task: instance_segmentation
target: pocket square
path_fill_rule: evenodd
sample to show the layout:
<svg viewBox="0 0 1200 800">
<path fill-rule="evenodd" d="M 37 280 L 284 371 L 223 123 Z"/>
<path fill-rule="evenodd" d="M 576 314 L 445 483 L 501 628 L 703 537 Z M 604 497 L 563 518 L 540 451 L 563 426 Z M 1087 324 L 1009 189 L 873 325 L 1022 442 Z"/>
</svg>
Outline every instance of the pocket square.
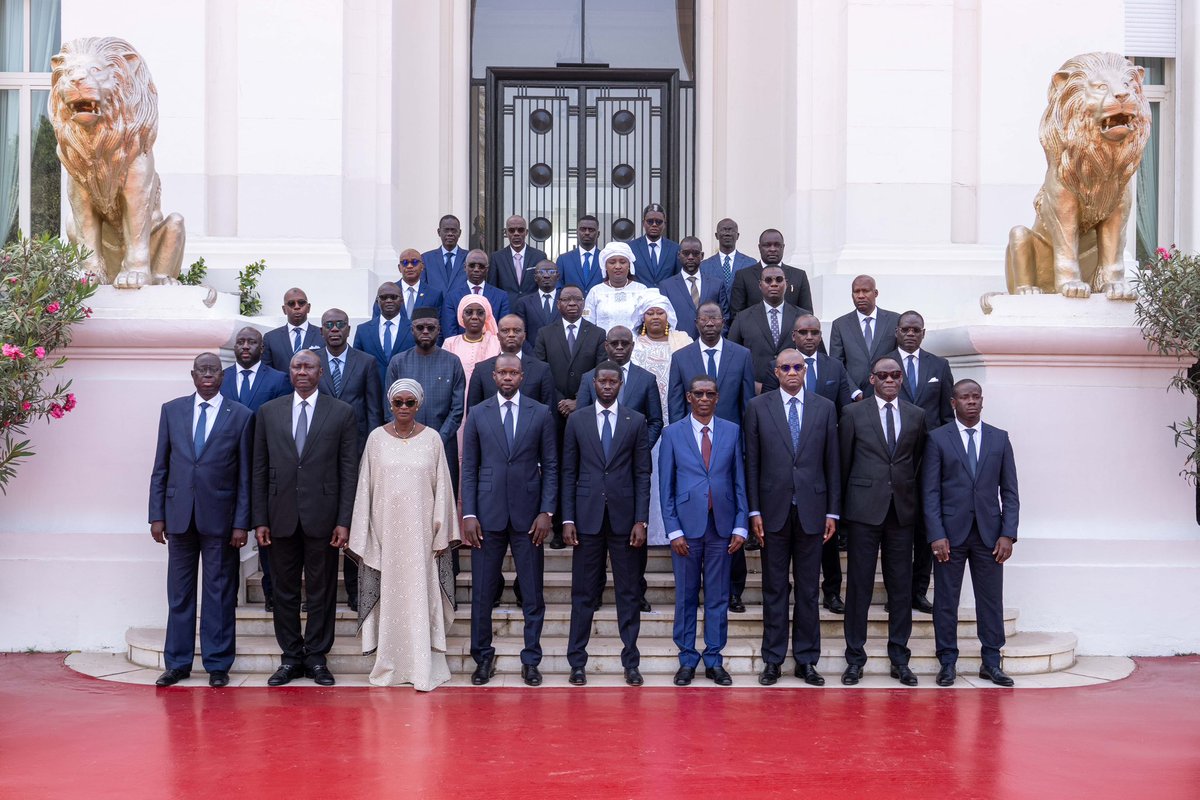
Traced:
<svg viewBox="0 0 1200 800">
<path fill-rule="evenodd" d="M 928 383 L 934 383 L 939 382 L 939 381 L 938 377 L 934 376 L 929 379 Z"/>
</svg>

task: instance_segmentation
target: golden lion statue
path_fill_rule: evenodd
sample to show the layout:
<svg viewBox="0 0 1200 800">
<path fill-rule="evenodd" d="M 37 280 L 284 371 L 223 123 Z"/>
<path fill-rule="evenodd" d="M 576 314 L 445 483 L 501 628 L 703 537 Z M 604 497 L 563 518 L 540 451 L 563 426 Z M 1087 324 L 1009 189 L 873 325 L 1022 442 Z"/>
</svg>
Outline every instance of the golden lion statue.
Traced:
<svg viewBox="0 0 1200 800">
<path fill-rule="evenodd" d="M 57 153 L 68 174 L 68 196 L 74 217 L 68 227 L 69 240 L 92 251 L 84 266 L 103 283 L 110 283 L 119 288 L 138 288 L 147 284 L 177 284 L 185 242 L 184 220 L 178 213 L 163 217 L 160 204 L 160 185 L 152 151 L 157 132 L 157 91 L 145 63 L 135 49 L 123 39 L 88 37 L 65 43 L 53 59 L 49 112 L 58 143 Z"/>
<path fill-rule="evenodd" d="M 1126 230 L 1134 195 L 1133 179 L 1150 133 L 1150 110 L 1142 89 L 1144 71 L 1119 54 L 1098 52 L 1079 55 L 1067 61 L 1051 78 L 1047 107 L 1041 119 L 1039 137 L 1047 159 L 1046 179 L 1034 202 L 1036 218 L 1032 229 L 1019 225 L 1011 230 L 1006 255 L 1006 279 L 1009 294 L 1059 293 L 1068 297 L 1084 297 L 1103 291 L 1109 299 L 1134 300 L 1137 294 L 1126 281 L 1123 257 Z"/>
</svg>

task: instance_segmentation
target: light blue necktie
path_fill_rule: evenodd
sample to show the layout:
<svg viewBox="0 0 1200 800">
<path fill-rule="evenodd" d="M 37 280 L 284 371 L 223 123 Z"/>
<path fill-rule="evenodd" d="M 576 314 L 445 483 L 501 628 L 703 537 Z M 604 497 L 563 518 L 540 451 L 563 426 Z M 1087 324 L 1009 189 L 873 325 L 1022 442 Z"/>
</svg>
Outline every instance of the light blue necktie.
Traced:
<svg viewBox="0 0 1200 800">
<path fill-rule="evenodd" d="M 335 396 L 340 396 L 342 388 L 342 370 L 340 364 L 341 358 L 330 358 L 332 378 Z"/>
<path fill-rule="evenodd" d="M 250 383 L 251 370 L 245 369 L 241 371 L 242 381 L 238 396 L 238 402 L 244 405 L 248 406 L 249 402 L 251 384 Z"/>
<path fill-rule="evenodd" d="M 300 407 L 300 412 L 294 434 L 294 438 L 298 455 L 302 455 L 307 436 L 308 424 L 308 416 L 307 412 L 308 404 L 306 400 L 302 400 Z"/>
<path fill-rule="evenodd" d="M 794 454 L 798 449 L 800 434 L 799 399 L 793 396 L 789 401 L 788 423 L 791 434 Z"/>
<path fill-rule="evenodd" d="M 207 417 L 206 413 L 211 404 L 203 401 L 200 405 L 200 413 L 198 423 L 194 435 L 194 454 L 195 458 L 199 458 L 204 448 L 206 439 Z"/>
<path fill-rule="evenodd" d="M 407 289 L 406 293 L 407 297 L 405 305 L 406 312 L 406 316 L 411 320 L 415 304 L 415 296 L 416 292 L 415 288 L 410 286 Z"/>
<path fill-rule="evenodd" d="M 301 331 L 299 327 L 298 327 L 293 330 L 294 339 L 293 354 L 297 353 L 301 348 L 302 342 L 301 335 Z"/>
<path fill-rule="evenodd" d="M 392 330 L 393 322 L 390 320 L 386 320 L 384 328 L 383 349 L 385 354 L 390 358 L 394 344 Z"/>
<path fill-rule="evenodd" d="M 815 357 L 806 357 L 805 360 L 807 368 L 807 372 L 805 384 L 806 389 L 813 392 L 817 392 L 817 380 L 815 364 Z"/>
<path fill-rule="evenodd" d="M 967 457 L 967 462 L 973 479 L 976 475 L 978 458 L 974 435 L 978 432 L 972 428 L 967 428 L 966 432 L 968 436 Z"/>
<path fill-rule="evenodd" d="M 609 459 L 613 436 L 613 432 L 610 418 L 612 413 L 609 409 L 602 412 L 604 417 L 603 428 L 601 438 L 603 451 L 606 461 Z"/>
<path fill-rule="evenodd" d="M 506 440 L 510 453 L 514 442 L 515 436 L 514 403 L 510 400 L 504 403 L 505 414 L 504 425 Z"/>
</svg>

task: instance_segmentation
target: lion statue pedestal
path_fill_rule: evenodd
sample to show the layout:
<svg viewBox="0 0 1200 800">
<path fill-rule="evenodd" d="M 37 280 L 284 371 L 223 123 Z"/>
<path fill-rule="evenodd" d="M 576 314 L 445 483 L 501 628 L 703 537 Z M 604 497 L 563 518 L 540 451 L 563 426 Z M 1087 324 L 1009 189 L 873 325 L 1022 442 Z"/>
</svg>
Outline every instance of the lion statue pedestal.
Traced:
<svg viewBox="0 0 1200 800">
<path fill-rule="evenodd" d="M 68 195 L 73 217 L 67 228 L 69 240 L 92 251 L 84 266 L 102 283 L 122 288 L 139 288 L 148 284 L 177 284 L 182 264 L 185 239 L 184 219 L 179 213 L 163 217 L 160 201 L 161 189 L 152 150 L 157 134 L 157 91 L 145 62 L 128 42 L 114 37 L 86 37 L 67 42 L 53 58 L 49 114 L 58 142 L 57 154 L 68 175 Z"/>
</svg>

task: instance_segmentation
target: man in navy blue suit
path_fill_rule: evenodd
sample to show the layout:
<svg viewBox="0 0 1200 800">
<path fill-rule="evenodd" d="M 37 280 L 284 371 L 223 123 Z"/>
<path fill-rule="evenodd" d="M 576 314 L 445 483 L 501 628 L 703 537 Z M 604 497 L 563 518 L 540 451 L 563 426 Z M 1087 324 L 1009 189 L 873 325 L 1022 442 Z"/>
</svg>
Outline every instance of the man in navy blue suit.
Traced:
<svg viewBox="0 0 1200 800">
<path fill-rule="evenodd" d="M 522 394 L 552 408 L 558 403 L 553 376 L 548 365 L 535 357 L 527 342 L 525 324 L 520 317 L 513 313 L 499 319 L 497 325 L 497 332 L 502 354 L 511 354 L 521 360 L 524 368 Z M 484 400 L 495 395 L 498 390 L 493 378 L 494 366 L 499 355 L 477 363 L 467 387 L 466 406 L 468 410 Z"/>
<path fill-rule="evenodd" d="M 561 319 L 557 309 L 559 291 L 560 275 L 558 267 L 553 261 L 546 260 L 535 266 L 534 274 L 537 290 L 519 298 L 513 307 L 513 312 L 524 321 L 527 338 L 534 341 L 542 328 Z"/>
<path fill-rule="evenodd" d="M 431 286 L 444 294 L 449 290 L 466 281 L 463 266 L 467 254 L 466 250 L 457 246 L 461 233 L 461 224 L 456 216 L 448 214 L 441 218 L 437 232 L 441 245 L 433 250 L 420 254 L 425 267 L 426 275 Z"/>
<path fill-rule="evenodd" d="M 668 419 L 672 423 L 682 420 L 689 412 L 684 389 L 693 377 L 703 374 L 716 377 L 721 396 L 715 411 L 717 416 L 740 426 L 744 409 L 754 395 L 754 383 L 750 350 L 721 337 L 724 321 L 719 305 L 712 303 L 701 304 L 697 317 L 698 340 L 672 354 L 669 374 L 668 403 Z"/>
<path fill-rule="evenodd" d="M 716 302 L 721 307 L 723 316 L 728 318 L 728 296 L 719 272 L 704 268 L 703 251 L 700 240 L 689 235 L 679 242 L 679 256 L 682 272 L 664 279 L 658 286 L 659 291 L 667 297 L 676 313 L 678 324 L 676 329 L 688 334 L 693 339 L 697 338 L 696 315 L 699 307 L 707 302 Z"/>
<path fill-rule="evenodd" d="M 557 262 L 560 272 L 560 287 L 574 285 L 581 289 L 585 297 L 592 288 L 602 282 L 604 278 L 598 259 L 600 250 L 598 246 L 599 224 L 597 218 L 591 215 L 583 215 L 578 221 L 576 230 L 578 246 L 559 256 Z"/>
<path fill-rule="evenodd" d="M 526 221 L 521 215 L 512 215 L 506 221 L 505 233 L 510 245 L 492 253 L 488 265 L 487 282 L 507 293 L 509 307 L 514 307 L 518 298 L 535 291 L 534 267 L 548 258 L 546 253 L 527 244 L 528 229 Z"/>
<path fill-rule="evenodd" d="M 733 681 L 723 666 L 721 653 L 727 638 L 731 554 L 740 550 L 747 536 L 748 513 L 741 432 L 736 425 L 713 415 L 718 402 L 718 382 L 702 374 L 689 382 L 688 401 L 693 412 L 685 419 L 667 426 L 662 437 L 658 465 L 659 485 L 664 523 L 671 544 L 676 593 L 673 639 L 680 652 L 680 667 L 674 678 L 675 686 L 689 685 L 702 655 L 695 649 L 698 602 L 701 575 L 705 586 L 704 653 L 705 677 L 725 687 Z"/>
<path fill-rule="evenodd" d="M 469 293 L 485 296 L 491 304 L 494 317 L 498 319 L 510 313 L 510 305 L 507 293 L 486 281 L 488 273 L 488 256 L 484 251 L 475 249 L 469 252 L 464 262 L 464 270 L 466 282 L 445 292 L 441 316 L 440 341 L 463 332 L 457 318 L 459 301 Z"/>
<path fill-rule="evenodd" d="M 476 407 L 468 416 L 463 435 L 462 492 L 463 540 L 478 551 L 472 559 L 471 654 L 477 665 L 471 679 L 474 685 L 486 684 L 495 673 L 495 649 L 492 645 L 492 607 L 506 551 L 510 549 L 523 592 L 524 644 L 521 656 L 523 682 L 532 687 L 542 684 L 540 638 L 545 610 L 543 593 L 544 541 L 550 533 L 559 488 L 556 425 L 547 407 L 519 394 L 524 375 L 521 360 L 507 354 L 497 358 L 494 377 L 499 393 Z"/>
<path fill-rule="evenodd" d="M 353 344 L 354 348 L 370 356 L 375 360 L 381 388 L 391 358 L 415 346 L 410 318 L 404 311 L 400 287 L 394 282 L 384 282 L 377 290 L 376 305 L 379 315 L 365 321 L 357 327 Z M 436 307 L 441 312 L 441 300 L 439 295 Z"/>
<path fill-rule="evenodd" d="M 957 419 L 929 433 L 922 466 L 922 486 L 925 529 L 935 560 L 934 628 L 940 669 L 936 681 L 940 687 L 952 685 L 956 677 L 958 608 L 964 569 L 969 562 L 976 603 L 976 616 L 982 663 L 979 676 L 1002 686 L 1013 686 L 1013 680 L 1002 671 L 1000 651 L 1006 642 L 1003 624 L 1003 564 L 1010 558 L 1017 535 L 1019 519 L 1019 496 L 1014 454 L 1007 431 L 980 422 L 983 403 L 982 389 L 977 382 L 967 379 L 954 384 L 951 403 Z"/>
<path fill-rule="evenodd" d="M 756 259 L 736 249 L 736 244 L 740 236 L 738 224 L 730 218 L 724 218 L 717 223 L 715 235 L 719 247 L 718 252 L 703 261 L 700 267 L 720 274 L 727 292 L 732 292 L 734 273 L 745 267 L 751 267 L 758 263 Z"/>
<path fill-rule="evenodd" d="M 592 380 L 596 402 L 579 406 L 568 420 L 563 443 L 562 473 L 563 541 L 575 548 L 572 558 L 572 605 L 568 649 L 571 685 L 586 685 L 587 648 L 595 610 L 599 604 L 605 582 L 605 559 L 611 559 L 619 630 L 623 646 L 621 658 L 627 684 L 641 687 L 640 656 L 636 644 L 640 627 L 638 577 L 647 535 L 652 467 L 645 417 L 617 399 L 622 390 L 622 367 L 608 360 L 595 367 Z"/>
<path fill-rule="evenodd" d="M 417 308 L 441 308 L 444 294 L 442 289 L 434 285 L 427 275 L 424 258 L 416 249 L 408 248 L 401 252 L 398 262 L 400 280 L 395 284 L 400 294 L 400 312 L 403 318 L 403 324 L 410 324 L 413 311 Z M 372 312 L 372 318 L 380 317 L 380 309 L 377 301 Z M 464 274 L 460 283 L 466 282 Z"/>
<path fill-rule="evenodd" d="M 679 272 L 680 268 L 678 257 L 679 247 L 677 243 L 665 237 L 666 223 L 665 211 L 662 206 L 656 203 L 651 203 L 644 208 L 642 220 L 644 235 L 630 242 L 629 245 L 634 254 L 637 267 L 637 280 L 651 287 L 656 287 L 668 277 Z"/>
<path fill-rule="evenodd" d="M 156 686 L 169 686 L 189 677 L 194 659 L 197 601 L 197 571 L 202 561 L 203 612 L 200 628 L 201 658 L 211 686 L 225 687 L 235 654 L 235 616 L 240 548 L 246 543 L 250 520 L 251 456 L 251 413 L 245 406 L 227 401 L 220 393 L 222 370 L 219 356 L 205 352 L 195 359 L 191 373 L 196 393 L 164 403 L 160 416 L 157 445 L 150 483 L 148 516 L 154 541 L 168 546 L 168 619 L 164 655 L 166 670 L 156 681 Z"/>
<path fill-rule="evenodd" d="M 301 350 L 313 349 L 321 346 L 320 328 L 307 322 L 311 308 L 306 293 L 301 289 L 293 287 L 285 293 L 282 309 L 287 319 L 287 323 L 264 334 L 263 341 L 262 361 L 276 370 L 290 376 L 290 361 L 293 355 Z"/>
</svg>

